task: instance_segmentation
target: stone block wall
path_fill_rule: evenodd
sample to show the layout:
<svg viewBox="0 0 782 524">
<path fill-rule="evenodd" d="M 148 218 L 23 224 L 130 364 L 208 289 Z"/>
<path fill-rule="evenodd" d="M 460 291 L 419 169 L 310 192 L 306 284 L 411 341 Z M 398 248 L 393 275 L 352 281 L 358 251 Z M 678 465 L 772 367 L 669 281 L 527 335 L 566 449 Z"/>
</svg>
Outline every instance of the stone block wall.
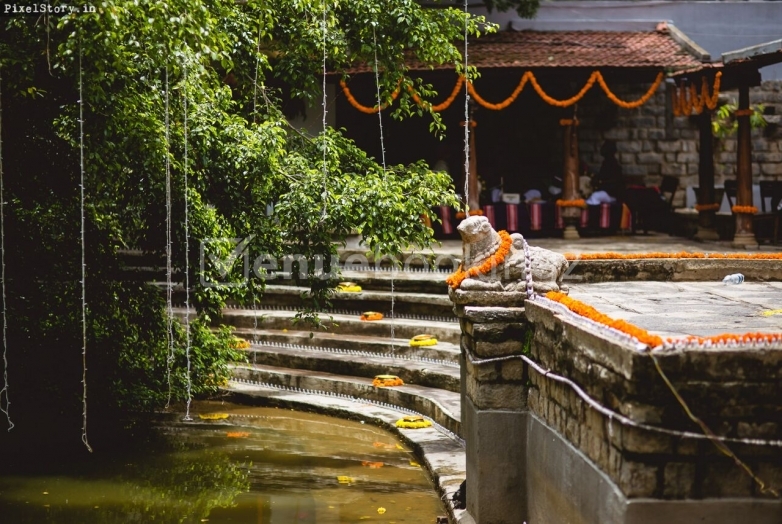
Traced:
<svg viewBox="0 0 782 524">
<path fill-rule="evenodd" d="M 752 478 L 706 439 L 666 434 L 622 424 L 591 408 L 568 386 L 529 370 L 530 388 L 527 394 L 529 409 L 580 450 L 614 481 L 627 498 L 692 499 L 738 497 L 766 497 Z M 639 423 L 695 434 L 703 433 L 688 417 L 660 376 L 649 356 L 619 341 L 612 341 L 538 303 L 527 303 L 525 312 L 535 332 L 530 357 L 546 368 L 577 383 L 590 397 L 611 410 Z M 662 353 L 657 357 L 662 369 L 692 409 L 716 434 L 732 438 L 780 440 L 782 435 L 782 352 L 781 348 L 776 350 L 691 350 Z M 782 489 L 782 448 L 738 443 L 727 444 L 765 483 Z"/>
<path fill-rule="evenodd" d="M 699 144 L 699 132 L 695 117 L 674 117 L 672 113 L 669 88 L 663 83 L 655 95 L 644 105 L 636 109 L 622 109 L 610 102 L 601 91 L 593 90 L 579 106 L 579 149 L 582 159 L 594 172 L 598 171 L 603 159 L 599 153 L 602 142 L 607 139 L 616 140 L 618 152 L 617 156 L 627 180 L 648 185 L 658 185 L 664 174 L 679 177 L 681 189 L 691 185 L 698 186 Z M 782 81 L 767 81 L 750 90 L 751 105 L 763 104 L 770 123 L 765 129 L 755 129 L 752 134 L 753 140 L 752 168 L 754 181 L 782 179 Z M 720 185 L 727 179 L 736 178 L 736 135 L 720 140 L 715 139 L 714 153 L 715 169 L 715 184 Z M 621 100 L 635 100 L 644 94 L 648 86 L 620 86 L 611 86 Z M 738 95 L 734 90 L 720 94 L 722 100 L 736 102 Z M 684 191 L 679 191 L 675 203 L 678 207 L 684 204 Z"/>
</svg>

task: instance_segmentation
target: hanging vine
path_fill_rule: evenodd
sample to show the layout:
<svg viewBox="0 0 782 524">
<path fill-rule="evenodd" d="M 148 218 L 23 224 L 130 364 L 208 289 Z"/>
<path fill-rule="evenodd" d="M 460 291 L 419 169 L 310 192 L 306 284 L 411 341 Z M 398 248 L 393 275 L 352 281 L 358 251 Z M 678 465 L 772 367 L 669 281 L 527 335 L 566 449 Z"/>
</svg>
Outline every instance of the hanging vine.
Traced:
<svg viewBox="0 0 782 524">
<path fill-rule="evenodd" d="M 0 411 L 6 416 L 9 427 L 7 431 L 13 430 L 14 425 L 10 417 L 10 406 L 8 377 L 7 340 L 7 314 L 6 291 L 5 245 L 5 210 L 2 147 L 2 77 L 0 71 L 0 285 L 2 292 L 2 328 L 3 350 L 3 386 L 0 390 Z"/>
<path fill-rule="evenodd" d="M 82 384 L 83 388 L 82 395 L 83 421 L 81 438 L 88 451 L 93 452 L 88 442 L 87 429 L 87 364 L 86 360 L 87 342 L 87 317 L 86 294 L 86 267 L 85 256 L 86 252 L 85 233 L 85 190 L 84 147 L 84 122 L 83 109 L 84 105 L 83 84 L 82 49 L 80 41 L 79 48 L 79 131 L 80 137 L 79 141 L 80 159 L 80 213 L 81 235 L 81 302 L 82 324 Z"/>
</svg>

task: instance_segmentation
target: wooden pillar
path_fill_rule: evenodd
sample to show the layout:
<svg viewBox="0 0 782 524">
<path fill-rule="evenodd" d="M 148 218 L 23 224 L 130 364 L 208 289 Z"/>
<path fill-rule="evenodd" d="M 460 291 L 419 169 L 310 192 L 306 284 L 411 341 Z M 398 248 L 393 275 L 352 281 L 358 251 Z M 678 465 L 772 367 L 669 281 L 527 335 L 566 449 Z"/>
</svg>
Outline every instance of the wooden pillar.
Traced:
<svg viewBox="0 0 782 524">
<path fill-rule="evenodd" d="M 574 115 L 573 119 L 562 119 L 564 142 L 564 158 L 562 199 L 566 201 L 572 201 L 581 199 L 579 188 L 579 162 L 577 129 L 578 121 Z M 576 239 L 580 238 L 576 225 L 580 219 L 581 207 L 562 207 L 560 211 L 564 222 L 563 238 L 568 239 Z"/>
<path fill-rule="evenodd" d="M 699 175 L 698 204 L 702 206 L 719 205 L 715 200 L 714 175 L 714 156 L 713 145 L 714 141 L 712 127 L 712 111 L 705 107 L 698 120 L 700 144 L 699 142 Z M 715 228 L 715 214 L 717 209 L 700 209 L 698 219 L 698 231 L 695 237 L 701 240 L 718 240 L 718 235 Z"/>
<path fill-rule="evenodd" d="M 737 164 L 737 198 L 736 205 L 741 206 L 753 206 L 752 185 L 752 174 L 751 157 L 752 151 L 750 117 L 751 112 L 749 104 L 749 86 L 746 82 L 739 86 L 739 106 L 736 112 L 738 124 Z M 733 242 L 733 247 L 754 248 L 758 247 L 753 230 L 753 214 L 747 213 L 735 213 L 736 231 Z"/>
</svg>

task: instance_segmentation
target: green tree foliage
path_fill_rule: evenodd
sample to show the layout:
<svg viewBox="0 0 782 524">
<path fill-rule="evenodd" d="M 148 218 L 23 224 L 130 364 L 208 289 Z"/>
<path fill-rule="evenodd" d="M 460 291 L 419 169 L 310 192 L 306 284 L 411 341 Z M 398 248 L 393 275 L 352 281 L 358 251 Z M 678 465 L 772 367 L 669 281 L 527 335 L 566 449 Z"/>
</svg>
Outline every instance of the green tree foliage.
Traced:
<svg viewBox="0 0 782 524">
<path fill-rule="evenodd" d="M 251 253 L 279 257 L 293 252 L 309 261 L 306 275 L 317 307 L 327 303 L 328 282 L 316 277 L 314 261 L 335 253 L 335 245 L 354 230 L 363 235 L 373 252 L 398 254 L 405 245 L 428 245 L 433 238 L 419 217 L 433 205 L 456 203 L 449 178 L 419 163 L 385 170 L 333 128 L 314 137 L 292 128 L 281 111 L 282 84 L 292 96 L 319 100 L 325 59 L 329 71 L 340 72 L 360 63 L 374 63 L 380 72 L 382 96 L 387 100 L 398 86 L 416 85 L 422 95 L 433 96 L 432 88 L 408 77 L 404 60 L 411 57 L 430 64 L 461 63 L 459 42 L 466 30 L 472 37 L 497 28 L 446 4 L 434 9 L 411 0 L 169 0 L 99 0 L 68 14 L 37 14 L 0 18 L 0 71 L 2 75 L 4 160 L 7 208 L 7 266 L 11 414 L 22 417 L 26 410 L 59 414 L 59 419 L 81 424 L 81 270 L 79 202 L 80 159 L 79 82 L 83 85 L 87 268 L 88 372 L 92 413 L 115 409 L 159 407 L 166 396 L 167 338 L 163 294 L 145 283 L 129 281 L 118 256 L 121 249 L 136 246 L 159 256 L 164 253 L 166 224 L 166 161 L 171 168 L 174 268 L 181 276 L 188 259 L 193 298 L 201 318 L 192 328 L 195 392 L 209 392 L 226 376 L 227 332 L 214 335 L 208 329 L 227 299 L 245 300 L 262 294 L 262 280 L 229 287 L 219 267 L 200 265 L 200 242 L 215 238 L 252 238 Z M 174 400 L 184 398 L 182 330 L 178 326 L 172 383 Z M 425 113 L 402 88 L 396 118 Z M 497 8 L 535 6 L 534 0 L 492 3 Z M 188 197 L 189 253 L 185 253 L 185 190 Z M 213 242 L 226 256 L 233 248 L 229 242 Z M 267 217 L 266 204 L 276 204 L 276 213 Z M 443 129 L 435 114 L 431 114 L 433 128 Z M 236 268 L 226 276 L 241 279 Z"/>
</svg>

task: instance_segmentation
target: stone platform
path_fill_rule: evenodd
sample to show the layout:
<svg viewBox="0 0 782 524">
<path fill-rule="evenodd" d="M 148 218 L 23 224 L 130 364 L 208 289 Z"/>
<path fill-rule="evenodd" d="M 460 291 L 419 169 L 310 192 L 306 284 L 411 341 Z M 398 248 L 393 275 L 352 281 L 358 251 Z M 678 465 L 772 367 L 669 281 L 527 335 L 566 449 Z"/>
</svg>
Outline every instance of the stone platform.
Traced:
<svg viewBox="0 0 782 524">
<path fill-rule="evenodd" d="M 662 252 L 681 252 L 758 253 L 782 252 L 782 245 L 773 245 L 769 244 L 761 245 L 756 249 L 749 250 L 733 247 L 731 241 L 700 241 L 658 233 L 650 233 L 646 235 L 637 235 L 590 237 L 573 240 L 567 240 L 560 238 L 526 238 L 530 244 L 560 253 L 565 253 L 569 252 L 574 254 L 608 252 L 628 253 L 649 252 L 655 251 Z M 462 250 L 462 240 L 442 240 L 439 245 L 435 244 L 431 246 L 431 251 L 438 255 L 448 255 L 461 256 Z M 347 252 L 364 253 L 367 251 L 359 243 L 359 237 L 350 237 L 342 251 Z M 404 252 L 414 251 L 409 249 Z"/>
<path fill-rule="evenodd" d="M 723 333 L 778 332 L 782 329 L 782 282 L 747 282 L 737 285 L 725 285 L 720 282 L 604 282 L 600 283 L 570 285 L 570 296 L 594 307 L 601 312 L 614 318 L 624 320 L 660 336 L 711 336 Z"/>
</svg>

